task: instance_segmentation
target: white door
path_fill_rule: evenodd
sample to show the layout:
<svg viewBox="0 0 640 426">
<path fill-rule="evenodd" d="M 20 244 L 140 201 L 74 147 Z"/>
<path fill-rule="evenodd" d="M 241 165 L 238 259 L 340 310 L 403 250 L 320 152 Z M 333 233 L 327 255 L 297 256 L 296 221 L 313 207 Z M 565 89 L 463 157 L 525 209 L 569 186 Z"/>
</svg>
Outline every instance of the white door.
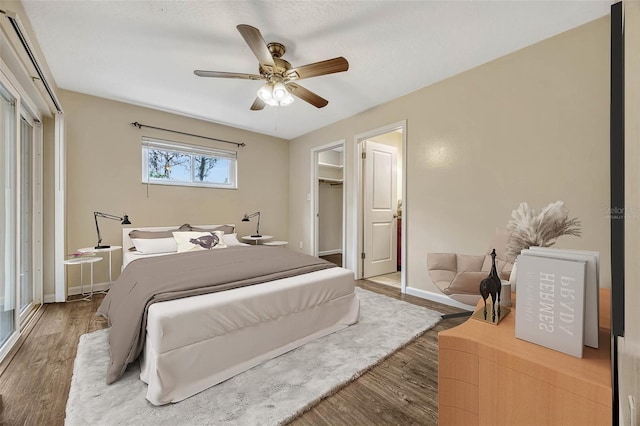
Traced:
<svg viewBox="0 0 640 426">
<path fill-rule="evenodd" d="M 396 272 L 397 266 L 397 230 L 396 226 L 397 188 L 397 148 L 369 141 L 364 141 L 364 174 L 363 178 L 364 192 L 363 204 L 364 208 L 364 242 L 363 278 Z"/>
</svg>

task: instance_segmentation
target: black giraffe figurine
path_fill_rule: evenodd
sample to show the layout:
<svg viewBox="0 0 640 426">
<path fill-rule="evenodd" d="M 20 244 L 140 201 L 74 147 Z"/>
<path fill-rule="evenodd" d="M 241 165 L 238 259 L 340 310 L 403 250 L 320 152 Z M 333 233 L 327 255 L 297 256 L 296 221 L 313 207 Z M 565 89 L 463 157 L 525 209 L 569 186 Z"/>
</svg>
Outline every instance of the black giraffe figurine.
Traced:
<svg viewBox="0 0 640 426">
<path fill-rule="evenodd" d="M 487 317 L 486 299 L 491 295 L 492 305 L 492 322 L 496 322 L 496 300 L 497 302 L 497 314 L 499 318 L 501 313 L 500 308 L 500 301 L 501 281 L 497 271 L 495 257 L 496 259 L 496 253 L 494 248 L 491 253 L 492 261 L 492 267 L 488 277 L 481 281 L 479 289 L 484 302 L 484 308 L 483 312 L 485 321 Z"/>
<path fill-rule="evenodd" d="M 496 252 L 494 248 L 491 253 L 492 261 L 492 267 L 490 272 L 488 278 L 492 281 L 490 287 L 490 293 L 495 306 L 496 295 L 497 297 L 497 308 L 498 318 L 500 315 L 500 302 L 501 284 L 501 280 L 497 272 L 496 263 Z M 493 315 L 495 321 L 495 309 L 493 309 Z"/>
</svg>

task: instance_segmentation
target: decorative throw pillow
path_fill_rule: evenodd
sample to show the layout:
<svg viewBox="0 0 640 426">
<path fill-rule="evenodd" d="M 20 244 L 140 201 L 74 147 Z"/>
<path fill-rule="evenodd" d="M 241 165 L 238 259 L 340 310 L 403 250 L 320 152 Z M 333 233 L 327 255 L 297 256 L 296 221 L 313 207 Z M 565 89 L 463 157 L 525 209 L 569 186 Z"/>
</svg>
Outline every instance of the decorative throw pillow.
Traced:
<svg viewBox="0 0 640 426">
<path fill-rule="evenodd" d="M 217 249 L 227 247 L 223 238 L 224 233 L 221 231 L 213 231 L 211 232 L 174 232 L 173 235 L 177 245 L 177 251 L 180 252 Z"/>
</svg>

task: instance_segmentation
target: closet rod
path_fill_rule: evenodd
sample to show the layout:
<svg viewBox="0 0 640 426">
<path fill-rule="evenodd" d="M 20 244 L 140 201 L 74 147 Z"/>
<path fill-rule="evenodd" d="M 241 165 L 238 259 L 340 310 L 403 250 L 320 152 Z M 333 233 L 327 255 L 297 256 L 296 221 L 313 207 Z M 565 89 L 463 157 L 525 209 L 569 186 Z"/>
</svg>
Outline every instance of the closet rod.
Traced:
<svg viewBox="0 0 640 426">
<path fill-rule="evenodd" d="M 140 129 L 143 127 L 179 134 L 189 136 L 201 138 L 224 143 L 233 144 L 239 147 L 243 147 L 247 145 L 241 141 L 241 143 L 235 142 L 219 139 L 209 137 L 175 130 L 167 129 L 153 126 L 142 124 L 137 121 L 129 124 Z"/>
</svg>

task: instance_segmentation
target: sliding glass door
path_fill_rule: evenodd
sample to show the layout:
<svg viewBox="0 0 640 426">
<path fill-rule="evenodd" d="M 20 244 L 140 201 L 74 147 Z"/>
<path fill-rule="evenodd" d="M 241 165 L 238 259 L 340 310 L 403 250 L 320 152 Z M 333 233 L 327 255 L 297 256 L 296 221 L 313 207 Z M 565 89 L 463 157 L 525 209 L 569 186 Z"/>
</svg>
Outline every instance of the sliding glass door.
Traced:
<svg viewBox="0 0 640 426">
<path fill-rule="evenodd" d="M 16 297 L 15 273 L 16 269 L 16 192 L 15 188 L 16 144 L 16 97 L 7 87 L 0 83 L 0 186 L 2 190 L 0 197 L 0 252 L 0 349 L 14 336 L 16 329 L 15 301 Z"/>
<path fill-rule="evenodd" d="M 41 127 L 31 113 L 22 94 L 0 68 L 0 362 L 17 339 L 20 332 L 42 301 L 42 275 L 41 268 L 42 250 L 41 246 L 42 224 L 41 212 L 42 200 L 41 178 L 42 174 L 42 132 Z"/>
</svg>

